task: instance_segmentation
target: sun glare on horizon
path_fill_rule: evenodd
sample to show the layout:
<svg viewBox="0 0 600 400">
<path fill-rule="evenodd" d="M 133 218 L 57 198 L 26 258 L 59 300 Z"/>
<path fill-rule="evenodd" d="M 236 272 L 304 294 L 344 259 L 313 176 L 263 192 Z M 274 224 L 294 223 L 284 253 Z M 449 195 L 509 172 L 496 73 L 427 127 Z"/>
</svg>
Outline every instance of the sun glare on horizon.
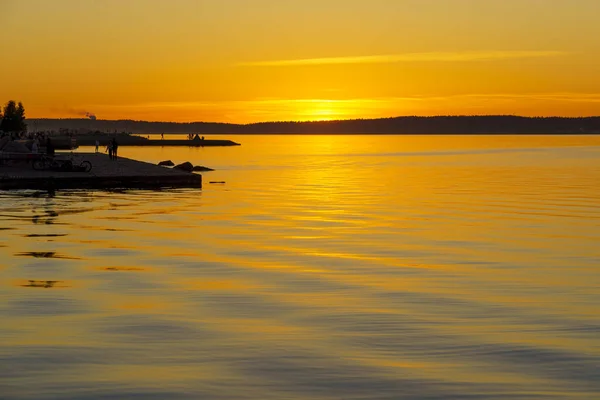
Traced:
<svg viewBox="0 0 600 400">
<path fill-rule="evenodd" d="M 334 100 L 316 100 L 311 102 L 302 109 L 299 110 L 298 114 L 302 116 L 301 120 L 312 121 L 327 121 L 345 119 L 349 117 L 340 104 L 335 102 Z"/>
</svg>

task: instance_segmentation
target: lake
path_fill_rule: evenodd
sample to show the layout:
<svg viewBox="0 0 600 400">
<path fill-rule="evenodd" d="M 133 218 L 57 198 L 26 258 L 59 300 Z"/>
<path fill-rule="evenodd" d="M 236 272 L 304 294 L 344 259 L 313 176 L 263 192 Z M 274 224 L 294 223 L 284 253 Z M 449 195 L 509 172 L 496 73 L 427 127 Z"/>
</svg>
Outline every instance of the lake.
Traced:
<svg viewBox="0 0 600 400">
<path fill-rule="evenodd" d="M 119 148 L 120 156 L 155 162 L 168 159 L 211 167 L 217 171 L 203 174 L 203 190 L 117 191 L 0 192 L 0 399 L 474 399 L 600 399 L 600 136 L 225 136 L 243 145 L 237 147 L 209 148 Z"/>
</svg>

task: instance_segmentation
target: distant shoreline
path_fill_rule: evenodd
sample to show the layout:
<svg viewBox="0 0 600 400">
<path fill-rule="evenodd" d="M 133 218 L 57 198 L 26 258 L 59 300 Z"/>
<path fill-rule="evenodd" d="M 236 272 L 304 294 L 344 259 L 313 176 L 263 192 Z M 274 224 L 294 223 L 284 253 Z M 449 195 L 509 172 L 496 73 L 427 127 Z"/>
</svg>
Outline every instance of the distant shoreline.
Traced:
<svg viewBox="0 0 600 400">
<path fill-rule="evenodd" d="M 57 119 L 27 119 L 28 129 L 36 131 L 58 131 L 62 129 L 74 130 L 81 133 L 98 132 L 129 132 L 133 134 L 191 134 L 208 135 L 212 134 L 229 135 L 264 134 L 328 134 L 391 135 L 406 134 L 410 135 L 489 134 L 507 135 L 514 134 L 560 135 L 568 134 L 591 135 L 600 134 L 600 117 L 583 117 L 579 118 L 557 117 L 482 116 L 441 116 L 437 117 L 403 117 L 371 119 L 299 122 L 268 122 L 248 124 L 239 124 L 204 122 L 181 123 L 175 122 L 157 122 L 125 120 Z"/>
</svg>

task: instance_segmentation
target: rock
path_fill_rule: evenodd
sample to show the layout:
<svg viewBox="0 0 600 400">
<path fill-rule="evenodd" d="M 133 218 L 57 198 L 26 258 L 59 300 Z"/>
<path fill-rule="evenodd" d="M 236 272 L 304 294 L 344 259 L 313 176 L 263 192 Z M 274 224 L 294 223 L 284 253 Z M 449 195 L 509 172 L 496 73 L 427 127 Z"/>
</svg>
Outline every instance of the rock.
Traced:
<svg viewBox="0 0 600 400">
<path fill-rule="evenodd" d="M 173 168 L 181 170 L 188 172 L 192 172 L 194 168 L 192 164 L 189 162 L 184 162 L 184 163 L 174 166 Z"/>
<path fill-rule="evenodd" d="M 170 160 L 165 160 L 167 161 L 162 161 L 157 164 L 160 166 L 174 166 L 175 164 Z"/>
<path fill-rule="evenodd" d="M 194 166 L 193 169 L 193 171 L 214 171 L 214 169 L 208 168 L 209 167 L 199 166 Z"/>
</svg>

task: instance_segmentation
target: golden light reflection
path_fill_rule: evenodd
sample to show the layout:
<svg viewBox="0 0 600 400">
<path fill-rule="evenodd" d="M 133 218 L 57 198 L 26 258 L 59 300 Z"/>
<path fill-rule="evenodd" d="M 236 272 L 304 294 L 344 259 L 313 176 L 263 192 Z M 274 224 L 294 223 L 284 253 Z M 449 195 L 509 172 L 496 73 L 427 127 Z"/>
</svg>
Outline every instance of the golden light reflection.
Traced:
<svg viewBox="0 0 600 400">
<path fill-rule="evenodd" d="M 169 309 L 168 305 L 151 298 L 146 299 L 142 301 L 140 298 L 135 300 L 124 298 L 124 301 L 113 304 L 115 309 L 124 310 L 131 310 L 140 313 L 150 313 Z"/>
<path fill-rule="evenodd" d="M 254 289 L 260 287 L 260 284 L 250 282 L 250 281 L 238 279 L 239 280 L 229 279 L 190 279 L 180 282 L 180 285 L 188 289 L 210 291 L 235 291 L 239 290 L 242 291 Z"/>
<path fill-rule="evenodd" d="M 3 288 L 14 299 L 6 304 L 9 332 L 4 350 L 35 365 L 33 353 L 74 356 L 77 364 L 66 375 L 75 382 L 113 379 L 120 385 L 188 387 L 211 387 L 219 377 L 243 378 L 236 360 L 259 360 L 279 366 L 283 355 L 320 380 L 324 371 L 345 374 L 337 365 L 353 365 L 353 371 L 377 371 L 384 377 L 410 376 L 447 383 L 490 383 L 521 387 L 536 393 L 548 386 L 547 367 L 564 368 L 568 363 L 544 361 L 541 369 L 525 373 L 518 368 L 530 354 L 571 354 L 576 361 L 598 356 L 597 340 L 589 328 L 597 319 L 594 287 L 597 228 L 594 220 L 598 196 L 596 159 L 576 157 L 600 143 L 597 137 L 370 137 L 319 136 L 271 137 L 266 147 L 263 137 L 238 138 L 244 145 L 230 149 L 196 149 L 124 148 L 124 153 L 139 159 L 201 160 L 206 165 L 240 166 L 216 171 L 209 179 L 227 180 L 227 185 L 195 191 L 97 194 L 93 210 L 82 214 L 58 213 L 55 225 L 32 224 L 29 209 L 43 205 L 45 199 L 19 199 L 17 211 L 5 211 L 4 222 L 16 229 L 6 233 L 0 252 L 12 267 L 2 270 Z M 538 148 L 515 161 L 507 152 L 487 152 L 491 148 L 517 148 Z M 335 109 L 335 104 L 306 102 L 312 112 Z M 62 250 L 73 260 L 34 256 Z M 63 279 L 73 288 L 58 290 L 44 288 Z M 80 200 L 58 193 L 56 210 L 65 199 Z M 89 354 L 89 362 L 79 374 L 80 361 Z M 6 218 L 23 212 L 25 218 Z M 553 207 L 557 213 L 538 212 Z"/>
</svg>

